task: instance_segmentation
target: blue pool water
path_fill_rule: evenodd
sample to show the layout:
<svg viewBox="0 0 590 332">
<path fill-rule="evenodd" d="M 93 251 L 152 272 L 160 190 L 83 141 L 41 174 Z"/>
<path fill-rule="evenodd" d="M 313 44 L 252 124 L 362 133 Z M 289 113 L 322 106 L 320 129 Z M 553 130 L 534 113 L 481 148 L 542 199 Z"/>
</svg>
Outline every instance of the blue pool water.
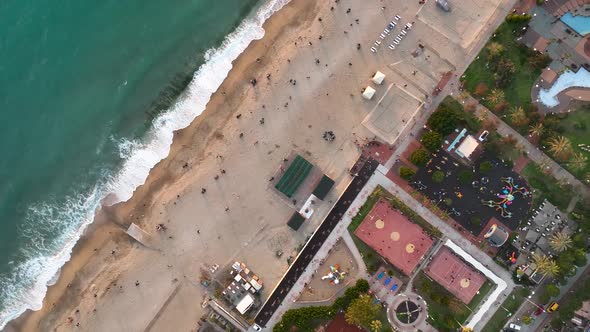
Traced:
<svg viewBox="0 0 590 332">
<path fill-rule="evenodd" d="M 582 36 L 584 36 L 590 33 L 590 17 L 577 15 L 575 16 L 568 12 L 561 17 L 561 21 L 570 27 L 574 31 Z"/>
</svg>

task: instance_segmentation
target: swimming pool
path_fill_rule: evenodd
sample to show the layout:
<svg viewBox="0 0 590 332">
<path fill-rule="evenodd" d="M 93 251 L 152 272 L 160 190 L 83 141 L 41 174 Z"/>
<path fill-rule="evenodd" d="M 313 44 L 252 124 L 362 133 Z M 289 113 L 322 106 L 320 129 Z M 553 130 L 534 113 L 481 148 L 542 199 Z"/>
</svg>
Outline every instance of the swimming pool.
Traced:
<svg viewBox="0 0 590 332">
<path fill-rule="evenodd" d="M 581 67 L 576 73 L 568 70 L 561 74 L 550 89 L 541 89 L 539 92 L 539 100 L 545 105 L 549 107 L 553 107 L 559 105 L 559 101 L 556 96 L 562 91 L 568 88 L 573 87 L 579 87 L 590 88 L 590 72 Z"/>
<path fill-rule="evenodd" d="M 568 12 L 562 16 L 560 20 L 567 25 L 573 30 L 579 34 L 584 36 L 590 33 L 590 17 L 586 16 L 577 15 L 575 16 Z"/>
</svg>

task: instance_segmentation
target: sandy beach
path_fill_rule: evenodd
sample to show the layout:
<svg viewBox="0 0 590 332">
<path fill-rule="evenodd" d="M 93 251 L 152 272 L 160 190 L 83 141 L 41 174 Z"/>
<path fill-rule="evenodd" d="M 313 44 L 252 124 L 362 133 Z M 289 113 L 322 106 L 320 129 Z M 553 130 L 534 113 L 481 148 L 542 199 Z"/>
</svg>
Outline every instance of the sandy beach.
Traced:
<svg viewBox="0 0 590 332">
<path fill-rule="evenodd" d="M 382 45 L 377 56 L 368 50 L 392 17 L 399 12 L 419 13 L 418 0 L 393 7 L 383 1 L 340 0 L 335 1 L 293 0 L 266 22 L 264 38 L 251 44 L 235 62 L 232 71 L 208 104 L 206 110 L 187 128 L 176 133 L 169 157 L 153 168 L 146 183 L 138 189 L 129 201 L 101 210 L 94 223 L 77 245 L 71 261 L 64 266 L 57 284 L 49 288 L 42 310 L 25 314 L 7 326 L 6 331 L 194 331 L 203 312 L 201 304 L 206 297 L 205 289 L 199 284 L 201 271 L 213 264 L 224 266 L 237 260 L 245 262 L 264 282 L 263 299 L 267 298 L 288 267 L 286 257 L 293 254 L 320 223 L 351 178 L 348 171 L 360 154 L 359 144 L 376 135 L 363 122 L 376 107 L 376 100 L 385 98 L 392 87 L 397 91 L 392 98 L 400 94 L 409 95 L 414 105 L 411 114 L 430 102 L 427 96 L 437 83 L 443 70 L 452 71 L 464 61 L 472 43 L 465 39 L 448 42 L 441 38 L 425 24 L 415 27 L 433 38 L 431 42 L 410 36 L 397 55 Z M 335 181 L 335 186 L 324 201 L 316 206 L 314 215 L 296 233 L 285 224 L 293 211 L 293 204 L 277 195 L 269 181 L 292 151 L 302 155 Z M 452 58 L 454 63 L 431 61 L 432 70 L 418 59 L 396 67 L 420 42 L 425 43 L 434 53 L 426 59 Z M 361 89 L 370 84 L 370 77 L 377 70 L 385 71 L 388 76 L 384 85 L 376 86 L 377 94 L 371 102 L 361 98 Z M 133 221 L 151 235 L 150 245 L 146 247 L 131 239 L 124 231 Z M 386 118 L 403 126 L 396 130 L 402 133 L 406 124 L 405 109 L 396 121 L 395 117 Z M 321 136 L 326 131 L 333 131 L 337 139 L 328 143 Z M 165 225 L 166 231 L 156 231 L 157 224 Z M 280 258 L 275 256 L 277 249 L 286 253 Z M 418 73 L 412 72 L 419 64 L 424 69 Z M 388 103 L 394 110 L 396 104 L 393 99 Z"/>
</svg>

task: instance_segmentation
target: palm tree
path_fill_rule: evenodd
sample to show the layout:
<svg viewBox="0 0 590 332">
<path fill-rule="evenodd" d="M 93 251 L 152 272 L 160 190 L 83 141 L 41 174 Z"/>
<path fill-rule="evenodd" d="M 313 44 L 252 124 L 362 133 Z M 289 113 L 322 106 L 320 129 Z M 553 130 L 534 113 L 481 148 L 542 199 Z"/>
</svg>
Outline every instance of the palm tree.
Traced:
<svg viewBox="0 0 590 332">
<path fill-rule="evenodd" d="M 577 171 L 581 170 L 585 168 L 587 164 L 587 157 L 585 156 L 580 152 L 573 155 L 569 162 L 568 162 L 571 168 Z"/>
<path fill-rule="evenodd" d="M 571 153 L 572 149 L 570 140 L 564 136 L 552 137 L 548 142 L 549 147 L 549 151 L 553 153 L 556 158 L 563 160 Z"/>
<path fill-rule="evenodd" d="M 544 128 L 543 124 L 539 122 L 533 125 L 529 128 L 529 133 L 530 135 L 540 137 L 544 132 Z"/>
<path fill-rule="evenodd" d="M 499 56 L 504 50 L 504 49 L 503 45 L 502 45 L 497 42 L 491 42 L 487 47 L 489 57 L 492 58 Z"/>
<path fill-rule="evenodd" d="M 518 126 L 522 126 L 527 124 L 528 122 L 529 121 L 523 108 L 519 106 L 512 108 L 510 114 L 510 118 L 513 124 L 514 125 L 518 127 Z"/>
<path fill-rule="evenodd" d="M 537 267 L 537 269 L 541 268 L 542 266 L 546 266 L 549 260 L 549 257 L 545 255 L 541 254 L 533 253 L 532 258 L 533 261 Z"/>
<path fill-rule="evenodd" d="M 499 103 L 504 100 L 505 96 L 504 91 L 502 90 L 496 89 L 492 89 L 490 93 L 486 98 L 489 101 L 493 104 L 495 105 Z"/>
<path fill-rule="evenodd" d="M 550 259 L 547 264 L 546 266 L 539 270 L 544 276 L 555 277 L 559 274 L 560 270 L 558 265 L 554 260 Z"/>
<path fill-rule="evenodd" d="M 545 255 L 538 254 L 534 253 L 532 257 L 533 261 L 537 266 L 534 272 L 539 272 L 545 276 L 550 276 L 555 277 L 559 272 L 559 267 L 556 262 Z"/>
<path fill-rule="evenodd" d="M 572 247 L 572 241 L 571 237 L 567 234 L 563 232 L 560 231 L 553 234 L 549 239 L 549 243 L 552 249 L 559 253 L 564 251 Z"/>
</svg>

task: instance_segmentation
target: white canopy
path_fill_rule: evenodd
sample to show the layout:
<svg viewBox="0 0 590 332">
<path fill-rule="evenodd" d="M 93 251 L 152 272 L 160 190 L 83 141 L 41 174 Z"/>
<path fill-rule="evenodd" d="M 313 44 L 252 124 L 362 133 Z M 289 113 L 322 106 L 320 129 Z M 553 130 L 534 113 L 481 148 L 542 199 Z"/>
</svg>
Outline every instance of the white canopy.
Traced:
<svg viewBox="0 0 590 332">
<path fill-rule="evenodd" d="M 386 75 L 379 71 L 377 71 L 374 75 L 372 79 L 372 81 L 376 84 L 382 84 L 383 81 Z"/>
<path fill-rule="evenodd" d="M 456 151 L 459 155 L 465 158 L 470 159 L 471 154 L 475 151 L 479 144 L 477 140 L 471 135 L 468 135 L 459 146 Z"/>
<path fill-rule="evenodd" d="M 243 315 L 245 312 L 249 310 L 254 302 L 254 298 L 251 295 L 247 294 L 246 295 L 236 306 L 236 309 L 239 313 Z"/>
<path fill-rule="evenodd" d="M 364 99 L 370 100 L 373 96 L 375 94 L 376 90 L 369 86 L 367 86 L 362 95 Z"/>
</svg>

